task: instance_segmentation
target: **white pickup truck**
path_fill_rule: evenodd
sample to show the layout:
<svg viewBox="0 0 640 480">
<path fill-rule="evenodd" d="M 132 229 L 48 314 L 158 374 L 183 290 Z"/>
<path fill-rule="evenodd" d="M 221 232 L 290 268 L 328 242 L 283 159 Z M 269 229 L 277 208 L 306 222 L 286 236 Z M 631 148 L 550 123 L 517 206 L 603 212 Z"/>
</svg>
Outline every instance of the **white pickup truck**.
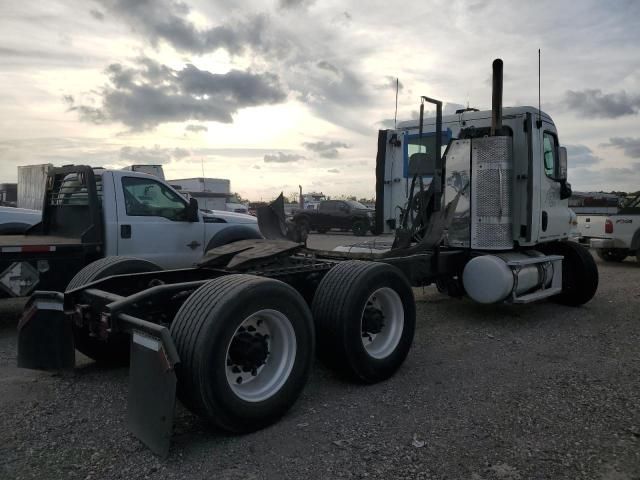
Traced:
<svg viewBox="0 0 640 480">
<path fill-rule="evenodd" d="M 0 293 L 11 296 L 24 296 L 36 289 L 64 290 L 73 276 L 86 265 L 100 258 L 114 256 L 130 256 L 147 261 L 162 269 L 171 269 L 192 267 L 199 262 L 207 250 L 233 241 L 261 237 L 255 217 L 238 213 L 214 211 L 210 213 L 201 212 L 195 199 L 188 201 L 162 179 L 143 173 L 131 171 L 93 169 L 87 166 L 69 166 L 52 169 L 48 174 L 41 222 L 32 226 L 22 235 L 0 235 Z"/>
<path fill-rule="evenodd" d="M 596 250 L 599 257 L 606 261 L 620 262 L 629 256 L 635 256 L 640 263 L 640 194 L 625 203 L 615 215 L 592 215 L 584 214 L 578 215 L 578 220 L 582 243 L 589 243 L 590 247 Z"/>
</svg>

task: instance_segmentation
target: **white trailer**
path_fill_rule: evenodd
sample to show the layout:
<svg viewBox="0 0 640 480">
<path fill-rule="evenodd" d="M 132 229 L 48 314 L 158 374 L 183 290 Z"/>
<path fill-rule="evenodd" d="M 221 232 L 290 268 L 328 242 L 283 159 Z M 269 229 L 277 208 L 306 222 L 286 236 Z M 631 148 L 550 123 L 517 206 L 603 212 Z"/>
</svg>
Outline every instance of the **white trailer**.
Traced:
<svg viewBox="0 0 640 480">
<path fill-rule="evenodd" d="M 168 180 L 171 185 L 180 187 L 180 190 L 188 192 L 203 192 L 216 193 L 230 195 L 230 180 L 226 179 L 202 177 L 197 177 L 195 178 L 191 178 Z"/>
<path fill-rule="evenodd" d="M 144 173 L 157 177 L 165 181 L 164 171 L 162 165 L 152 164 L 135 164 L 122 168 L 122 170 L 129 171 Z"/>
</svg>

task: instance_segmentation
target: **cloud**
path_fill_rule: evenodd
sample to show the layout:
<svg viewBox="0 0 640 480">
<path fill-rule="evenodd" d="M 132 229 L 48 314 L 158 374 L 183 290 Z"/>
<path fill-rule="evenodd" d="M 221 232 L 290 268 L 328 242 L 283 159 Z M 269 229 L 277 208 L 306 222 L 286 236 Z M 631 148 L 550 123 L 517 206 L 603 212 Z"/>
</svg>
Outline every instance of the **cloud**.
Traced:
<svg viewBox="0 0 640 480">
<path fill-rule="evenodd" d="M 279 0 L 278 4 L 280 9 L 308 8 L 310 6 L 315 3 L 315 0 Z"/>
<path fill-rule="evenodd" d="M 588 147 L 584 145 L 566 145 L 569 166 L 575 168 L 590 166 L 597 164 L 603 161 L 603 159 L 593 154 L 592 150 Z"/>
<path fill-rule="evenodd" d="M 304 156 L 297 154 L 287 154 L 282 152 L 278 152 L 274 154 L 264 154 L 264 163 L 286 163 L 295 162 L 305 158 Z"/>
<path fill-rule="evenodd" d="M 385 76 L 385 82 L 374 86 L 378 90 L 386 90 L 390 89 L 394 91 L 396 90 L 396 84 L 400 93 L 405 89 L 403 83 L 393 76 Z"/>
<path fill-rule="evenodd" d="M 337 141 L 326 142 L 324 141 L 319 141 L 317 142 L 307 142 L 303 143 L 304 147 L 309 150 L 319 154 L 322 158 L 337 158 L 339 154 L 339 149 L 344 149 L 349 148 L 349 145 L 345 143 Z"/>
<path fill-rule="evenodd" d="M 575 91 L 569 90 L 565 92 L 564 103 L 569 109 L 581 114 L 589 116 L 605 118 L 616 118 L 624 116 L 637 114 L 640 109 L 640 95 L 634 95 L 628 94 L 625 90 L 615 93 L 604 93 L 599 89 L 587 89 L 580 91 Z"/>
<path fill-rule="evenodd" d="M 120 64 L 112 64 L 106 70 L 110 83 L 99 92 L 100 107 L 80 104 L 70 95 L 63 97 L 71 111 L 76 111 L 82 120 L 96 124 L 120 122 L 134 130 L 149 130 L 162 123 L 195 120 L 231 123 L 236 112 L 241 108 L 283 102 L 287 96 L 275 75 L 268 73 L 262 74 L 232 70 L 223 74 L 215 74 L 188 64 L 182 70 L 176 70 L 147 58 L 138 58 L 134 67 L 127 67 Z"/>
<path fill-rule="evenodd" d="M 327 170 L 328 173 L 336 173 L 334 174 L 340 173 L 340 170 L 336 168 L 331 169 Z"/>
<path fill-rule="evenodd" d="M 98 10 L 94 9 L 91 9 L 90 12 L 89 12 L 92 17 L 97 20 L 102 21 L 104 20 L 104 14 Z"/>
<path fill-rule="evenodd" d="M 575 191 L 611 191 L 615 190 L 628 191 L 638 191 L 638 173 L 640 170 L 640 162 L 638 162 L 628 167 L 609 167 L 601 169 L 579 168 L 573 168 L 569 164 L 569 180 L 572 186 Z"/>
<path fill-rule="evenodd" d="M 466 108 L 465 105 L 454 103 L 453 103 L 448 102 L 444 104 L 443 111 L 443 115 L 450 115 L 455 114 L 456 111 L 462 109 Z"/>
<path fill-rule="evenodd" d="M 198 132 L 206 132 L 208 131 L 208 127 L 201 125 L 196 125 L 190 124 L 185 127 L 185 130 L 191 132 L 197 133 Z"/>
<path fill-rule="evenodd" d="M 181 159 L 191 155 L 191 154 L 188 150 L 181 148 L 163 148 L 157 145 L 150 148 L 125 146 L 120 149 L 120 160 L 131 162 L 134 164 L 166 164 L 175 159 Z"/>
<path fill-rule="evenodd" d="M 241 16 L 228 18 L 216 26 L 199 28 L 188 18 L 192 10 L 179 0 L 141 0 L 133 2 L 125 0 L 99 0 L 103 8 L 114 17 L 122 21 L 151 44 L 157 47 L 160 42 L 165 42 L 180 52 L 201 55 L 221 49 L 225 50 L 232 56 L 251 56 L 254 65 L 259 65 L 269 72 L 278 74 L 279 79 L 296 98 L 313 110 L 316 115 L 337 125 L 360 132 L 367 132 L 368 128 L 353 107 L 369 104 L 372 99 L 367 89 L 367 85 L 359 71 L 359 64 L 347 55 L 337 58 L 331 42 L 339 34 L 334 25 L 326 26 L 316 18 L 309 24 L 309 18 L 297 18 L 295 24 L 279 17 L 273 18 L 266 14 L 245 14 Z M 312 2 L 305 0 L 283 2 L 287 8 L 309 6 Z M 360 46 L 357 53 L 363 57 L 367 48 Z M 330 57 L 334 59 L 331 63 L 317 58 Z M 90 117 L 93 112 L 85 112 L 85 116 Z"/>
<path fill-rule="evenodd" d="M 99 0 L 105 10 L 127 23 L 134 32 L 141 34 L 155 47 L 161 41 L 165 41 L 179 51 L 198 54 L 212 52 L 218 49 L 224 49 L 233 55 L 243 54 L 248 47 L 258 51 L 278 50 L 285 47 L 280 39 L 267 35 L 268 18 L 264 15 L 246 15 L 227 24 L 208 28 L 198 29 L 187 17 L 191 11 L 190 7 L 181 1 L 175 0 Z"/>
<path fill-rule="evenodd" d="M 340 70 L 335 66 L 329 62 L 325 60 L 323 60 L 316 63 L 317 67 L 321 69 L 326 70 L 335 74 L 338 75 L 340 74 Z"/>
<path fill-rule="evenodd" d="M 394 119 L 384 119 L 376 123 L 379 125 L 384 129 L 391 129 L 395 128 L 396 123 Z"/>
<path fill-rule="evenodd" d="M 603 146 L 608 147 L 612 147 L 622 149 L 624 153 L 627 157 L 634 158 L 640 158 L 640 138 L 622 137 L 611 137 L 608 143 L 603 144 Z"/>
</svg>

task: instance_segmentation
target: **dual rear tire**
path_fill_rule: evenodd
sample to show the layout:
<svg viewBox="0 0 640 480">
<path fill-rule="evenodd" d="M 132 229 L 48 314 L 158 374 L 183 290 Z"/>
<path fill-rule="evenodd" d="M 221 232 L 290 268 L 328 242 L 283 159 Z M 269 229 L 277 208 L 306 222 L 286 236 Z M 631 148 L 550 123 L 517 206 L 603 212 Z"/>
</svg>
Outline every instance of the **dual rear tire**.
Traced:
<svg viewBox="0 0 640 480">
<path fill-rule="evenodd" d="M 261 429 L 279 419 L 296 401 L 308 380 L 316 346 L 323 361 L 339 373 L 364 383 L 374 383 L 390 377 L 402 364 L 411 346 L 415 325 L 415 309 L 412 291 L 407 281 L 395 267 L 380 263 L 354 261 L 341 263 L 330 271 L 319 284 L 312 306 L 313 316 L 301 295 L 290 286 L 277 280 L 247 275 L 228 275 L 208 282 L 191 295 L 178 311 L 170 330 L 181 360 L 177 367 L 179 398 L 188 408 L 202 416 L 215 426 L 234 433 L 245 433 Z"/>
</svg>

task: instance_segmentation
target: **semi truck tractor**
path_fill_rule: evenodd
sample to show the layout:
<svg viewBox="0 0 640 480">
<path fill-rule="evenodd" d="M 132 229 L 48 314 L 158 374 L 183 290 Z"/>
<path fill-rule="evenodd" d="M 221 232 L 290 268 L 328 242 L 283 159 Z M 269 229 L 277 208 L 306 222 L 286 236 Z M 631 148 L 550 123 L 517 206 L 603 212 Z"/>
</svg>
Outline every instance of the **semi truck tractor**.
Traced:
<svg viewBox="0 0 640 480">
<path fill-rule="evenodd" d="M 275 422 L 295 403 L 307 381 L 315 354 L 339 374 L 364 384 L 389 379 L 403 363 L 413 343 L 416 313 L 412 287 L 436 283 L 449 295 L 470 297 L 475 302 L 524 304 L 544 299 L 575 307 L 585 304 L 597 293 L 598 273 L 593 257 L 579 244 L 567 241 L 570 224 L 566 157 L 551 116 L 529 107 L 502 110 L 502 61 L 495 60 L 492 111 L 442 119 L 440 101 L 422 96 L 421 113 L 426 102 L 435 103 L 437 114 L 434 124 L 421 121 L 379 132 L 377 166 L 378 228 L 394 228 L 394 243 L 385 251 L 343 252 L 313 250 L 300 243 L 296 223 L 285 221 L 283 196 L 258 210 L 258 222 L 264 239 L 238 241 L 209 251 L 196 268 L 164 270 L 152 262 L 124 256 L 100 260 L 78 273 L 65 292 L 36 292 L 27 304 L 18 332 L 18 364 L 27 368 L 54 369 L 74 367 L 74 347 L 99 361 L 130 357 L 128 419 L 129 429 L 158 455 L 168 454 L 176 399 L 218 428 L 237 433 L 254 431 Z M 405 154 L 407 177 L 396 177 Z M 393 192 L 406 187 L 402 203 Z M 424 148 L 432 136 L 433 148 Z"/>
</svg>

